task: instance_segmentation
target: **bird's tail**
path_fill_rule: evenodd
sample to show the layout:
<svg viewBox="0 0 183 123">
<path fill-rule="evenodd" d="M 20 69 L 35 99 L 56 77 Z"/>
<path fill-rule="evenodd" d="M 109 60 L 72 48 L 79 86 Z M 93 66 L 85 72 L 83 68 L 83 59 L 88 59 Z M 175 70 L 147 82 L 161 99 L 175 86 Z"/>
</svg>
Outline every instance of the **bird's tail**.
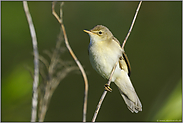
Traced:
<svg viewBox="0 0 183 123">
<path fill-rule="evenodd" d="M 119 89 L 120 92 L 122 97 L 123 97 L 124 100 L 127 105 L 128 108 L 132 113 L 136 112 L 134 113 L 138 113 L 138 111 L 142 111 L 142 106 L 140 101 L 136 93 L 134 91 L 134 98 L 136 98 L 136 101 L 135 102 L 133 101 L 125 94 Z"/>
<path fill-rule="evenodd" d="M 124 100 L 127 105 L 128 109 L 133 113 L 136 112 L 134 113 L 139 113 L 137 112 L 142 111 L 142 105 L 138 97 L 132 84 L 131 83 L 130 79 L 128 76 L 127 78 L 125 77 L 126 79 L 123 78 L 123 80 L 114 81 L 116 82 L 114 83 L 118 86 L 120 93 Z"/>
</svg>

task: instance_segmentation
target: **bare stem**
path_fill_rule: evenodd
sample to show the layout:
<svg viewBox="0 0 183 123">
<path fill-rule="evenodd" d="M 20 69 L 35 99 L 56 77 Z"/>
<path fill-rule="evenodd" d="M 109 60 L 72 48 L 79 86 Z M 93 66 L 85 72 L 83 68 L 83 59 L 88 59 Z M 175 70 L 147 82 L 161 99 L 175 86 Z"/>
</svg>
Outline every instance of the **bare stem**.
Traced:
<svg viewBox="0 0 183 123">
<path fill-rule="evenodd" d="M 92 122 L 95 122 L 97 116 L 102 103 L 107 93 L 106 89 L 103 93 L 103 95 L 102 95 L 100 100 L 97 106 L 97 108 L 93 117 Z M 107 84 L 110 86 L 110 85 L 112 78 L 113 75 L 118 62 L 119 61 L 117 61 L 114 66 L 112 70 Z"/>
<path fill-rule="evenodd" d="M 45 118 L 46 113 L 48 108 L 48 105 L 54 92 L 58 86 L 60 82 L 61 81 L 65 78 L 68 73 L 74 70 L 78 69 L 78 67 L 73 66 L 71 67 L 67 67 L 64 69 L 63 69 L 57 73 L 57 76 L 49 81 L 46 81 L 47 85 L 45 87 L 45 93 L 41 100 L 40 101 L 39 117 L 39 122 L 43 122 Z"/>
<path fill-rule="evenodd" d="M 134 24 L 139 10 L 141 5 L 142 1 L 140 1 L 138 7 L 137 7 L 135 15 L 132 22 L 131 26 L 125 39 L 122 45 L 122 49 L 124 49 L 124 47 L 129 36 L 132 30 Z"/>
<path fill-rule="evenodd" d="M 133 20 L 131 26 L 127 35 L 123 43 L 122 48 L 123 50 L 125 45 L 125 44 L 130 34 L 134 24 L 136 18 L 142 2 L 141 0 L 138 6 Z M 97 106 L 97 108 L 95 112 L 93 117 L 92 122 L 95 122 L 97 116 L 103 101 L 107 93 L 106 89 L 103 93 L 103 95 L 101 97 Z M 117 61 L 114 66 L 112 70 L 107 84 L 110 85 L 112 78 L 113 75 L 117 65 L 118 61 Z"/>
<path fill-rule="evenodd" d="M 73 58 L 81 71 L 82 74 L 84 79 L 85 85 L 84 101 L 83 114 L 83 122 L 86 122 L 86 118 L 87 106 L 88 90 L 88 82 L 86 74 L 81 64 L 75 55 L 70 46 L 68 40 L 67 36 L 63 22 L 63 15 L 62 10 L 63 2 L 61 3 L 60 8 L 60 18 L 55 11 L 55 2 L 53 2 L 52 5 L 52 13 L 56 18 L 61 25 L 61 26 L 63 33 L 64 37 L 66 46 L 70 53 Z"/>
<path fill-rule="evenodd" d="M 24 9 L 28 22 L 29 26 L 32 39 L 33 48 L 34 54 L 34 75 L 33 90 L 32 105 L 32 111 L 31 122 L 35 122 L 37 117 L 37 111 L 38 95 L 38 91 L 37 91 L 39 80 L 39 55 L 37 47 L 37 40 L 34 26 L 32 20 L 29 10 L 28 5 L 26 1 L 23 1 L 23 5 Z"/>
</svg>

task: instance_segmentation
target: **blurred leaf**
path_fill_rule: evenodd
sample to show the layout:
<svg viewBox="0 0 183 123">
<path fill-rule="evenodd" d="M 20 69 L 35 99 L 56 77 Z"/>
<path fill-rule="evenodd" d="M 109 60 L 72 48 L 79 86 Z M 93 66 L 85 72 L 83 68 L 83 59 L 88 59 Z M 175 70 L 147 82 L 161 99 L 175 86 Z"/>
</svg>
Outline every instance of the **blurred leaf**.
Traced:
<svg viewBox="0 0 183 123">
<path fill-rule="evenodd" d="M 6 103 L 10 103 L 10 102 L 18 100 L 25 96 L 29 93 L 31 92 L 32 87 L 31 78 L 29 72 L 24 68 L 21 67 L 23 66 L 17 66 L 6 78 L 1 81 L 3 81 L 2 86 L 3 84 L 2 89 L 2 100 L 6 102 Z"/>
<path fill-rule="evenodd" d="M 157 112 L 153 119 L 154 120 L 162 122 L 164 121 L 167 122 L 172 122 L 176 121 L 174 122 L 178 121 L 179 122 L 183 120 L 181 120 L 182 118 L 182 101 L 181 80 L 177 85 L 176 87 L 171 94 L 167 100 L 167 102 L 166 100 L 163 107 L 159 109 L 158 114 Z"/>
<path fill-rule="evenodd" d="M 18 65 L 5 77 L 2 77 L 2 115 L 1 113 L 2 119 L 0 120 L 5 121 L 26 121 L 30 119 L 31 105 L 32 84 L 32 80 L 28 71 L 23 66 L 22 68 L 22 64 Z"/>
</svg>

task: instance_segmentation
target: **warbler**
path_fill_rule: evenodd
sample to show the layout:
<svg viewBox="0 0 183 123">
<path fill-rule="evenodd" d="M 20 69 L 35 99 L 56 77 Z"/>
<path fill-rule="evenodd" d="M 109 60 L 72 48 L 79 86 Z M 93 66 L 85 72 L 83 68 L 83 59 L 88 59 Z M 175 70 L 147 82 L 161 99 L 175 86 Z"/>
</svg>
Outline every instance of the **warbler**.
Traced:
<svg viewBox="0 0 183 123">
<path fill-rule="evenodd" d="M 127 57 L 124 50 L 120 45 L 120 42 L 116 39 L 108 28 L 102 25 L 98 25 L 89 31 L 90 30 L 84 30 L 85 32 L 89 34 L 90 38 L 89 49 L 88 47 L 89 53 L 89 57 L 92 67 L 102 76 L 107 79 L 109 79 L 112 70 L 117 61 L 118 61 L 116 68 L 112 77 L 112 81 L 116 84 L 119 89 L 120 93 L 124 100 L 127 105 L 128 109 L 133 113 L 133 112 L 137 113 L 142 110 L 142 105 L 139 99 L 131 82 L 130 77 L 131 68 Z"/>
</svg>

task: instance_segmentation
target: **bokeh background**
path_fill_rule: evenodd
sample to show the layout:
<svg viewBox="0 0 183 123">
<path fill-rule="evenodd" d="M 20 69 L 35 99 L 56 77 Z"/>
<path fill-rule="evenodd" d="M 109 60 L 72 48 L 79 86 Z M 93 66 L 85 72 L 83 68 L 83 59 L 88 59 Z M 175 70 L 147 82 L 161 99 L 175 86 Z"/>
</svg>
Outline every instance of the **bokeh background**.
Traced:
<svg viewBox="0 0 183 123">
<path fill-rule="evenodd" d="M 160 121 L 182 121 L 182 32 L 182 1 L 174 2 L 143 2 L 136 20 L 133 30 L 126 44 L 125 49 L 131 64 L 132 69 L 131 78 L 132 82 L 141 101 L 143 106 L 143 111 L 133 115 L 127 108 L 114 82 L 110 85 L 114 92 L 107 94 L 100 110 L 96 121 Z M 22 2 L 1 2 L 1 59 L 1 121 L 30 121 L 31 117 L 32 79 L 26 67 L 33 69 L 33 64 L 32 45 L 31 38 L 27 21 L 23 8 Z M 138 4 L 138 2 L 126 2 L 65 2 L 63 9 L 64 18 L 64 22 L 70 45 L 86 71 L 89 82 L 89 91 L 87 117 L 87 121 L 91 121 L 98 102 L 104 90 L 103 86 L 107 81 L 97 74 L 91 66 L 88 57 L 88 52 L 89 36 L 82 29 L 90 29 L 99 24 L 107 26 L 118 40 L 122 43 L 129 29 Z M 53 95 L 46 116 L 45 121 L 82 121 L 82 113 L 84 90 L 84 83 L 80 71 L 76 71 L 69 74 L 60 84 Z M 51 50 L 54 48 L 60 29 L 58 22 L 52 14 L 51 9 L 51 2 L 28 2 L 29 7 L 35 27 L 37 35 L 39 52 L 42 56 L 44 50 Z M 67 50 L 62 55 L 63 60 L 73 61 L 75 63 Z M 58 13 L 58 4 L 57 11 Z"/>
</svg>

